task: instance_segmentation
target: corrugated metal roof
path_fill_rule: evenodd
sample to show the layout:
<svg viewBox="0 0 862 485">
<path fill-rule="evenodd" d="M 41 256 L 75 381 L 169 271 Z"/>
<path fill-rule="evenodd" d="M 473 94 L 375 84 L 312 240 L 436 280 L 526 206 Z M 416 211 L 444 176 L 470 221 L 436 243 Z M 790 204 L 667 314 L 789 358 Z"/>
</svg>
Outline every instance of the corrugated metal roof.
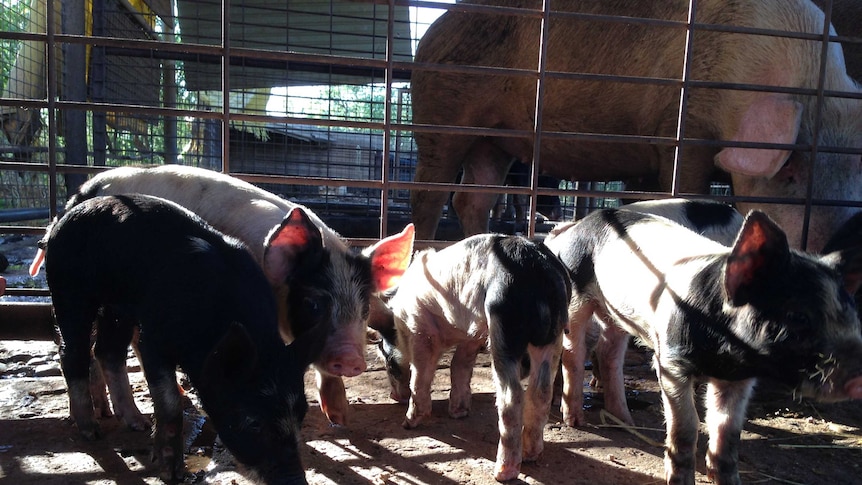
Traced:
<svg viewBox="0 0 862 485">
<path fill-rule="evenodd" d="M 230 46 L 235 47 L 283 50 L 305 53 L 381 59 L 385 58 L 387 33 L 388 5 L 345 1 L 291 0 L 284 2 L 273 2 L 265 0 L 239 0 L 230 2 Z M 230 89 L 296 85 L 369 83 L 382 80 L 382 71 L 376 79 L 360 70 L 353 74 L 340 68 L 336 72 L 326 67 L 288 70 L 286 67 L 257 65 L 231 65 Z M 183 43 L 221 44 L 221 1 L 178 0 L 179 24 Z M 221 88 L 220 65 L 214 62 L 185 62 L 187 87 L 192 90 L 212 90 Z M 412 60 L 409 14 L 407 7 L 395 7 L 395 30 L 393 55 L 396 60 Z"/>
</svg>

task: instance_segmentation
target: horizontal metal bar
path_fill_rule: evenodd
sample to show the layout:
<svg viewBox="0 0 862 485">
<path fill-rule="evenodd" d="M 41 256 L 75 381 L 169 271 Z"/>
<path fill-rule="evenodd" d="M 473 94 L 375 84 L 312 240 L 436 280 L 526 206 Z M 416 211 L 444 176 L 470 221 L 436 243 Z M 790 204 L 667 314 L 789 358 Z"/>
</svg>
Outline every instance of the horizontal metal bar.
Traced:
<svg viewBox="0 0 862 485">
<path fill-rule="evenodd" d="M 0 340 L 57 340 L 55 325 L 51 304 L 47 303 L 15 302 L 0 303 Z"/>
</svg>

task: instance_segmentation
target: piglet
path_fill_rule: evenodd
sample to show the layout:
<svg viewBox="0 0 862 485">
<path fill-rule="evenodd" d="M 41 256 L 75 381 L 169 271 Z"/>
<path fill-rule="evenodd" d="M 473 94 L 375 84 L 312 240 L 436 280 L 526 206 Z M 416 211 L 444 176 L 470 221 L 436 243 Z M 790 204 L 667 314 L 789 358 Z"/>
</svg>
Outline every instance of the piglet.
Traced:
<svg viewBox="0 0 862 485">
<path fill-rule="evenodd" d="M 566 269 L 552 253 L 542 246 L 521 237 L 485 234 L 471 237 L 438 252 L 427 250 L 416 255 L 389 303 L 391 311 L 388 325 L 374 324 L 382 337 L 379 347 L 384 358 L 392 386 L 392 397 L 400 401 L 410 400 L 403 427 L 414 428 L 431 413 L 431 383 L 442 353 L 449 348 L 456 347 L 451 364 L 451 389 L 449 399 L 449 415 L 455 419 L 468 416 L 471 402 L 470 380 L 479 349 L 488 346 L 497 392 L 500 437 L 494 475 L 500 481 L 517 478 L 522 461 L 536 460 L 543 449 L 543 428 L 548 419 L 554 379 L 560 356 L 562 332 L 567 322 L 567 310 L 571 289 Z M 526 402 L 521 384 L 521 360 L 529 355 L 530 371 Z"/>
<path fill-rule="evenodd" d="M 298 449 L 299 428 L 308 408 L 302 380 L 307 365 L 320 355 L 329 327 L 320 325 L 286 347 L 279 336 L 275 301 L 264 274 L 241 242 L 216 232 L 194 214 L 166 200 L 142 195 L 97 197 L 79 203 L 49 228 L 39 247 L 44 250 L 47 280 L 61 337 L 61 365 L 68 388 L 71 415 L 84 438 L 94 439 L 100 435 L 88 383 L 92 333 L 95 329 L 95 353 L 109 387 L 115 412 L 131 426 L 140 424 L 140 414 L 133 401 L 126 370 L 126 352 L 136 326 L 140 331 L 138 350 L 155 409 L 154 456 L 167 480 L 183 475 L 182 408 L 175 375 L 177 365 L 190 377 L 206 412 L 226 447 L 250 473 L 267 483 L 306 483 Z M 300 208 L 290 212 L 272 238 L 288 235 L 307 241 L 306 250 L 298 250 L 293 258 L 282 263 L 300 268 L 314 265 L 321 256 L 319 231 Z"/>
<path fill-rule="evenodd" d="M 694 401 L 694 382 L 701 377 L 707 381 L 706 420 L 710 440 L 706 457 L 708 477 L 722 484 L 740 484 L 737 456 L 747 405 L 756 377 L 771 378 L 794 387 L 796 394 L 827 401 L 862 398 L 862 336 L 851 293 L 859 287 L 862 252 L 858 247 L 821 256 L 791 250 L 784 232 L 764 214 L 753 210 L 747 217 L 732 247 L 721 245 L 664 218 L 623 210 L 600 210 L 548 237 L 544 243 L 558 255 L 574 276 L 567 349 L 564 355 L 564 419 L 568 425 L 582 424 L 584 331 L 594 313 L 602 324 L 623 329 L 654 349 L 654 362 L 661 389 L 667 427 L 665 462 L 667 483 L 693 485 L 698 422 Z M 624 409 L 627 422 L 632 416 Z"/>
<path fill-rule="evenodd" d="M 707 238 L 727 246 L 732 246 L 745 218 L 731 206 L 717 201 L 702 199 L 669 198 L 669 199 L 643 201 L 622 205 L 620 209 L 664 217 L 693 231 Z M 592 358 L 593 366 L 593 377 L 589 384 L 594 387 L 602 386 L 604 392 L 605 410 L 617 417 L 632 424 L 626 402 L 623 370 L 629 335 L 625 330 L 609 324 L 599 329 L 598 323 L 594 321 L 587 333 L 588 348 L 594 342 L 595 352 Z M 561 226 L 557 231 L 563 231 L 565 227 Z"/>
</svg>

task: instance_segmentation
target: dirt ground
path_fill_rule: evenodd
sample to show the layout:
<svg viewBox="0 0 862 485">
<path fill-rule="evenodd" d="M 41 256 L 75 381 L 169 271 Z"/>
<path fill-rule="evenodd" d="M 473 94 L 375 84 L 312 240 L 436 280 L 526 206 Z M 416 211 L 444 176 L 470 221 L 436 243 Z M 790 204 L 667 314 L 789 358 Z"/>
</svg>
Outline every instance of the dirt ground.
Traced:
<svg viewBox="0 0 862 485">
<path fill-rule="evenodd" d="M 317 406 L 312 373 L 307 374 L 306 389 L 311 408 L 303 427 L 301 451 L 309 482 L 314 485 L 335 484 L 415 485 L 426 484 L 490 484 L 498 437 L 495 398 L 487 355 L 481 355 L 473 379 L 474 398 L 470 416 L 456 421 L 447 416 L 448 357 L 443 358 L 433 388 L 433 416 L 413 431 L 400 427 L 407 407 L 391 401 L 385 371 L 372 346 L 368 346 L 368 372 L 346 380 L 352 411 L 348 427 L 331 427 Z M 53 341 L 0 341 L 0 484 L 162 484 L 150 461 L 150 439 L 148 433 L 130 431 L 111 417 L 102 421 L 103 438 L 94 442 L 83 441 L 68 418 L 67 396 Z M 818 484 L 862 484 L 862 403 L 821 404 L 795 401 L 784 391 L 762 383 L 749 409 L 740 454 L 741 475 L 745 483 Z M 641 437 L 601 419 L 601 392 L 587 386 L 586 427 L 570 428 L 562 425 L 558 405 L 553 408 L 545 433 L 545 450 L 539 462 L 522 465 L 519 484 L 663 484 L 663 448 L 664 426 L 654 373 L 644 352 L 630 351 L 626 369 L 629 403 Z M 249 484 L 237 470 L 229 454 L 220 446 L 212 429 L 194 405 L 197 400 L 192 389 L 186 415 L 188 483 Z M 0 245 L 12 264 L 5 274 L 13 287 L 31 285 L 23 275 L 33 248 L 29 240 Z M 144 413 L 152 412 L 152 403 L 137 362 L 130 354 L 129 367 L 135 398 Z M 700 434 L 697 483 L 707 483 L 704 473 L 705 435 Z M 11 252 L 10 246 L 25 248 Z"/>
<path fill-rule="evenodd" d="M 448 361 L 445 357 L 433 386 L 434 416 L 414 431 L 400 427 L 406 407 L 390 401 L 384 369 L 369 346 L 369 371 L 346 382 L 352 411 L 348 428 L 329 427 L 313 396 L 313 377 L 309 372 L 306 389 L 312 407 L 303 426 L 303 458 L 310 484 L 494 484 L 491 474 L 498 438 L 495 407 L 488 356 L 481 356 L 473 378 L 474 400 L 471 415 L 458 421 L 447 417 Z M 0 481 L 12 484 L 162 484 L 149 461 L 149 434 L 130 431 L 111 418 L 102 421 L 103 438 L 95 442 L 83 441 L 69 421 L 65 385 L 59 373 L 55 346 L 52 342 L 1 341 L 0 354 Z M 739 460 L 745 483 L 838 484 L 861 483 L 862 433 L 859 403 L 819 404 L 796 402 L 769 387 L 761 387 L 750 409 Z M 521 482 L 532 484 L 657 484 L 663 482 L 662 448 L 646 440 L 663 440 L 663 421 L 655 380 L 643 353 L 632 350 L 626 371 L 633 415 L 645 440 L 617 427 L 602 425 L 600 393 L 590 389 L 586 414 L 590 425 L 577 429 L 561 425 L 559 409 L 554 409 L 545 431 L 546 448 L 539 462 L 522 466 Z M 200 414 L 190 407 L 187 416 L 189 483 L 248 484 L 235 470 L 234 464 Z M 151 401 L 136 360 L 129 358 L 135 398 L 144 413 L 152 412 Z M 705 436 L 700 439 L 697 482 L 703 483 Z"/>
</svg>

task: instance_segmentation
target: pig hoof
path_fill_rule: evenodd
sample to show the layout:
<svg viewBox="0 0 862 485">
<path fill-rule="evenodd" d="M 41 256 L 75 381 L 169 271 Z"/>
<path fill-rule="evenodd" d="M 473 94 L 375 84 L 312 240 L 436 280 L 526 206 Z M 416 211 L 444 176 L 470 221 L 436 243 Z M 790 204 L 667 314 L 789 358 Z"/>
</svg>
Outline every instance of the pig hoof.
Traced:
<svg viewBox="0 0 862 485">
<path fill-rule="evenodd" d="M 519 475 L 520 471 L 520 466 L 515 466 L 504 464 L 500 464 L 495 467 L 495 471 L 494 476 L 495 480 L 502 482 L 517 479 Z"/>
<path fill-rule="evenodd" d="M 100 438 L 101 436 L 100 426 L 96 423 L 90 425 L 78 426 L 79 431 L 83 438 L 87 441 L 94 441 Z"/>
<path fill-rule="evenodd" d="M 349 406 L 345 398 L 344 402 L 334 405 L 328 401 L 322 400 L 320 406 L 322 411 L 332 425 L 346 426 L 348 421 L 347 417 L 347 413 Z"/>
<path fill-rule="evenodd" d="M 339 414 L 334 413 L 327 416 L 331 427 L 342 427 L 347 425 L 347 420 L 345 415 Z"/>
<path fill-rule="evenodd" d="M 582 412 L 580 413 L 574 413 L 564 412 L 563 415 L 564 421 L 567 426 L 572 427 L 582 426 L 586 423 Z"/>
<path fill-rule="evenodd" d="M 158 461 L 160 473 L 159 474 L 160 478 L 169 483 L 175 483 L 182 482 L 186 475 L 186 469 L 182 453 L 179 457 L 175 456 L 173 449 L 170 447 L 164 447 L 160 453 L 154 452 L 153 457 L 153 461 Z"/>
<path fill-rule="evenodd" d="M 109 406 L 106 404 L 102 406 L 97 406 L 94 408 L 95 414 L 98 418 L 106 418 L 113 417 L 114 415 Z"/>
<path fill-rule="evenodd" d="M 449 414 L 450 418 L 459 419 L 469 416 L 469 408 L 459 407 L 455 409 L 450 409 Z"/>
<path fill-rule="evenodd" d="M 142 415 L 133 418 L 127 419 L 123 419 L 128 427 L 129 428 L 134 431 L 146 431 L 151 429 L 151 421 L 146 417 Z"/>
<path fill-rule="evenodd" d="M 525 443 L 522 458 L 523 462 L 534 462 L 538 461 L 542 453 L 543 449 L 543 442 L 530 446 Z"/>
<path fill-rule="evenodd" d="M 417 427 L 421 423 L 422 419 L 421 417 L 416 417 L 418 418 L 407 418 L 406 417 L 401 426 L 405 429 L 413 429 Z"/>
</svg>

